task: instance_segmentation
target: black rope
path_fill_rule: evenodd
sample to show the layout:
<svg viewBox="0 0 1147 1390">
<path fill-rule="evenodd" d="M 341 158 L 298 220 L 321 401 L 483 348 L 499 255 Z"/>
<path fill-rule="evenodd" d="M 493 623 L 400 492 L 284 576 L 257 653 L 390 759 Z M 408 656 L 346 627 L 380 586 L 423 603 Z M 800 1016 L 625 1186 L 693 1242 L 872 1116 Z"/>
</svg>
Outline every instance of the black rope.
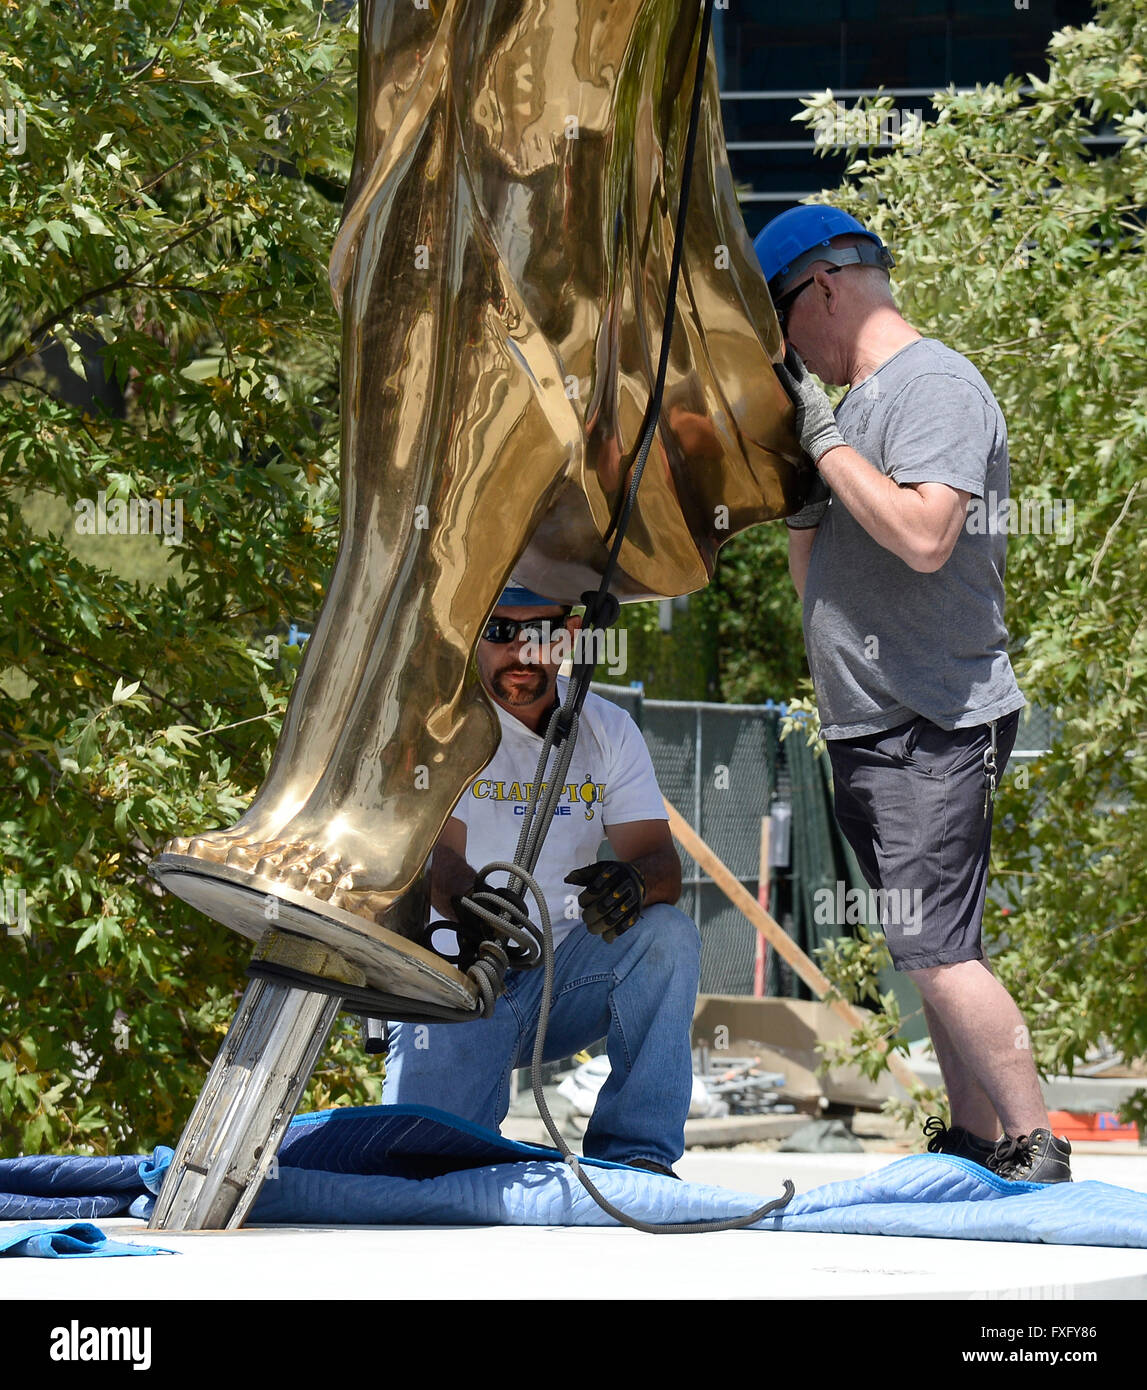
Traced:
<svg viewBox="0 0 1147 1390">
<path fill-rule="evenodd" d="M 712 19 L 713 0 L 703 0 L 702 22 L 685 148 L 662 335 L 654 387 L 646 411 L 639 447 L 623 502 L 611 525 L 614 532 L 611 548 L 598 590 L 583 595 L 583 601 L 587 601 L 583 628 L 588 625 L 590 631 L 612 625 L 619 612 L 618 600 L 609 591 L 629 522 L 636 503 L 638 490 L 659 423 L 676 313 L 677 290 L 685 242 L 685 228 Z M 580 711 L 586 695 L 595 663 L 588 662 L 589 673 L 578 693 L 575 708 Z"/>
</svg>

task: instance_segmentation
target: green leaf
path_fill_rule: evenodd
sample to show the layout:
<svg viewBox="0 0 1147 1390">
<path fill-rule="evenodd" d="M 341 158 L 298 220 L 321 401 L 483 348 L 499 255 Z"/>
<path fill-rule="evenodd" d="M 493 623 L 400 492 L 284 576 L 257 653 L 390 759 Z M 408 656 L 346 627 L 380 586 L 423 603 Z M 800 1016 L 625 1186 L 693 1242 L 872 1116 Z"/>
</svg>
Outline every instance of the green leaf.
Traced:
<svg viewBox="0 0 1147 1390">
<path fill-rule="evenodd" d="M 46 229 L 51 239 L 60 250 L 66 253 L 70 250 L 68 234 L 76 234 L 76 228 L 57 219 L 51 219 L 46 224 Z"/>
<path fill-rule="evenodd" d="M 229 94 L 238 95 L 245 95 L 247 89 L 222 69 L 217 61 L 212 60 L 203 64 L 203 70 Z"/>
</svg>

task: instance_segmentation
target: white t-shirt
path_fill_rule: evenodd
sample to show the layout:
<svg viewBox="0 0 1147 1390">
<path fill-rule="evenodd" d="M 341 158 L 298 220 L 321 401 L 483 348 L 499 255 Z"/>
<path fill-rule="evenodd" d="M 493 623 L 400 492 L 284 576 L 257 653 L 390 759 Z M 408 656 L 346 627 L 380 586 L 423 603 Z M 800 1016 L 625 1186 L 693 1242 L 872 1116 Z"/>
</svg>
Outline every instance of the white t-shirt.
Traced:
<svg viewBox="0 0 1147 1390">
<path fill-rule="evenodd" d="M 590 692 L 580 714 L 577 741 L 559 801 L 534 874 L 547 901 L 555 946 L 582 921 L 577 900 L 583 888 L 564 883 L 566 873 L 596 861 L 606 827 L 642 820 L 668 820 L 646 743 L 629 713 L 610 702 Z M 452 815 L 467 826 L 466 861 L 478 872 L 493 860 L 513 860 L 544 738 L 496 705 L 502 729 L 501 744 L 490 762 L 466 789 Z M 558 698 L 564 701 L 568 681 L 558 677 Z M 508 881 L 505 872 L 490 875 L 495 887 Z M 536 922 L 536 907 L 527 893 L 527 904 Z"/>
</svg>

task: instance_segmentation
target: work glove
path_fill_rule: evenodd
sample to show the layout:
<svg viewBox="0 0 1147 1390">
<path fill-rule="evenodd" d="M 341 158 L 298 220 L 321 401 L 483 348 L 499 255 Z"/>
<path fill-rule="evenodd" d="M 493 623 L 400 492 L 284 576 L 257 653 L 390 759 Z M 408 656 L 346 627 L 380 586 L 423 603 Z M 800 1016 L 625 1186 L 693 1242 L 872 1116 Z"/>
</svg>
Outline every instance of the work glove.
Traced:
<svg viewBox="0 0 1147 1390">
<path fill-rule="evenodd" d="M 801 510 L 785 518 L 786 525 L 791 529 L 807 529 L 815 527 L 820 523 L 828 506 L 831 495 L 829 487 L 819 473 L 813 470 L 812 483 L 809 496 Z"/>
<path fill-rule="evenodd" d="M 802 450 L 815 465 L 829 449 L 842 446 L 846 443 L 837 426 L 831 405 L 826 394 L 815 382 L 796 351 L 790 347 L 783 362 L 774 364 L 774 369 L 784 389 L 793 403 L 796 411 L 796 427 Z"/>
<path fill-rule="evenodd" d="M 622 861 L 604 860 L 576 869 L 566 876 L 564 882 L 585 888 L 578 898 L 586 928 L 610 943 L 635 924 L 640 915 L 645 895 L 645 879 L 632 864 Z"/>
</svg>

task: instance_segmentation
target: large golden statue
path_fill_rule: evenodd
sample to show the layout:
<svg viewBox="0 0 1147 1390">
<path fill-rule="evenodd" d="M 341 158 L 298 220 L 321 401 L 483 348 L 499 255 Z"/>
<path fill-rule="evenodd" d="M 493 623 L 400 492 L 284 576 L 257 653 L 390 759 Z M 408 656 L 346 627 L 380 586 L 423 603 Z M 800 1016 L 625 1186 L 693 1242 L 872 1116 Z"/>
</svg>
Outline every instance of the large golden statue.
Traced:
<svg viewBox="0 0 1147 1390">
<path fill-rule="evenodd" d="M 167 887 L 252 937 L 267 927 L 266 901 L 283 903 L 291 930 L 327 943 L 358 965 L 370 987 L 467 1004 L 466 980 L 409 941 L 426 922 L 425 862 L 460 793 L 495 752 L 499 725 L 471 663 L 479 635 L 510 573 L 531 587 L 572 603 L 603 574 L 608 533 L 629 476 L 656 370 L 702 13 L 701 0 L 362 0 L 357 150 L 330 278 L 342 316 L 342 530 L 337 565 L 294 689 L 272 767 L 250 809 L 234 827 L 171 842 L 156 868 Z M 621 600 L 686 594 L 709 581 L 719 544 L 748 525 L 790 513 L 803 499 L 791 408 L 772 370 L 782 339 L 739 211 L 724 149 L 715 67 L 708 55 L 669 370 L 658 429 L 612 589 Z"/>
</svg>

